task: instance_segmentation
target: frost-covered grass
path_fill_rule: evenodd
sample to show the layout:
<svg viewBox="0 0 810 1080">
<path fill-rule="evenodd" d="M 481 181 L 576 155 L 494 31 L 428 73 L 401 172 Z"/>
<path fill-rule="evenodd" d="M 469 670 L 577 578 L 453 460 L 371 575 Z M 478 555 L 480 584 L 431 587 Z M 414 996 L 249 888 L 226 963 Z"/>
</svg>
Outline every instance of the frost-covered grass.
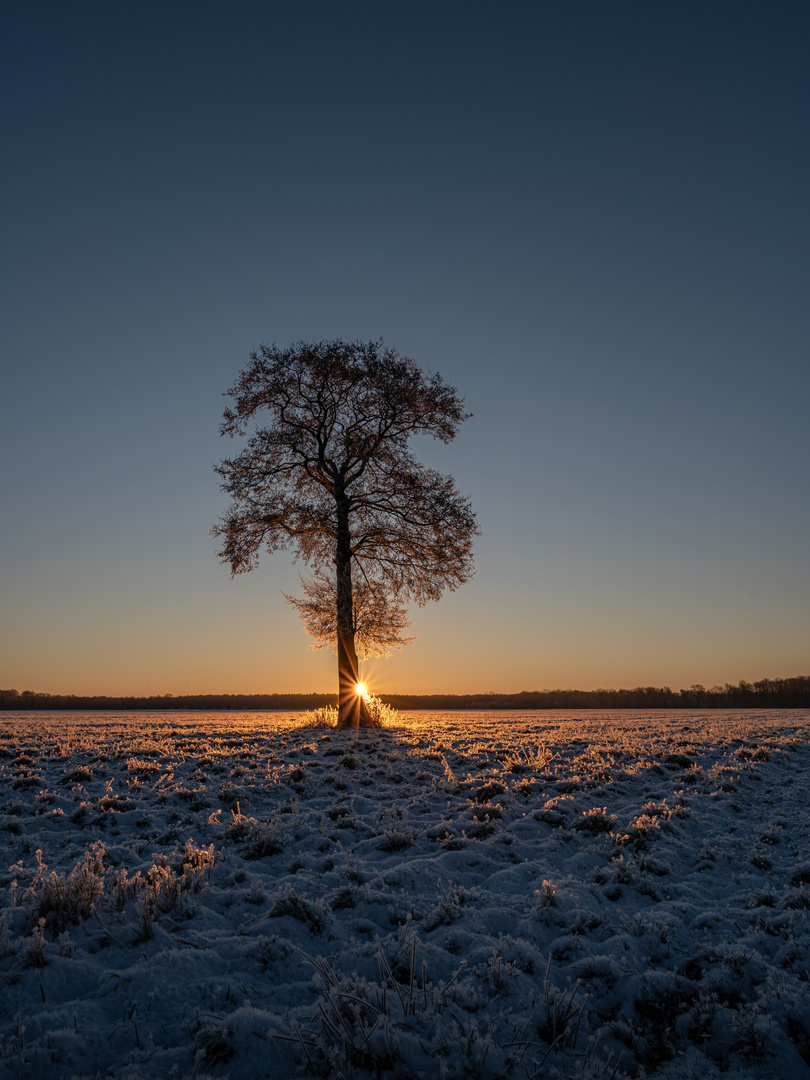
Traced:
<svg viewBox="0 0 810 1080">
<path fill-rule="evenodd" d="M 0 1076 L 96 1078 L 416 1077 L 468 1078 L 797 1078 L 810 1076 L 810 717 L 805 713 L 470 713 L 401 715 L 395 725 L 351 735 L 304 714 L 0 714 Z"/>
</svg>

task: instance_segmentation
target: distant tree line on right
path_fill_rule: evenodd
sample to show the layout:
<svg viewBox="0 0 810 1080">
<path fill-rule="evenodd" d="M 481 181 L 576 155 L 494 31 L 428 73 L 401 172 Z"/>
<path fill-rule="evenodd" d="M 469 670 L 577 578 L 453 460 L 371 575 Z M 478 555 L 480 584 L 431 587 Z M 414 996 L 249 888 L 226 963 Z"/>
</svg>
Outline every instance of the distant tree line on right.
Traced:
<svg viewBox="0 0 810 1080">
<path fill-rule="evenodd" d="M 736 685 L 728 683 L 707 688 L 700 684 L 694 684 L 688 688 L 674 691 L 667 687 L 638 687 L 627 689 L 599 689 L 588 691 L 565 689 L 534 691 L 527 691 L 513 695 L 487 695 L 483 698 L 477 698 L 474 707 L 483 708 L 567 709 L 574 708 L 609 709 L 646 708 L 686 709 L 705 708 L 810 708 L 810 675 L 776 679 L 762 679 L 755 682 L 741 681 Z"/>
<path fill-rule="evenodd" d="M 630 689 L 600 689 L 589 691 L 570 689 L 527 691 L 514 694 L 434 694 L 430 695 L 380 694 L 382 702 L 402 710 L 463 709 L 479 710 L 596 709 L 810 708 L 810 675 L 763 680 L 706 688 L 698 683 L 676 692 L 666 687 L 638 687 Z M 337 702 L 337 694 L 218 694 L 136 697 L 63 695 L 13 690 L 0 690 L 0 710 L 156 710 L 228 710 L 237 711 L 306 710 Z"/>
</svg>

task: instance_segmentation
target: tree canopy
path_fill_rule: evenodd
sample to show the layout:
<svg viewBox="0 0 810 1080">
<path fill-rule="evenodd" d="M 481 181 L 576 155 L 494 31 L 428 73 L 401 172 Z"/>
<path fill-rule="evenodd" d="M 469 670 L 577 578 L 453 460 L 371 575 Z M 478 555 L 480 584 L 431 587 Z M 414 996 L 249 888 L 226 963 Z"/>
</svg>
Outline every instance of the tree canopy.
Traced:
<svg viewBox="0 0 810 1080">
<path fill-rule="evenodd" d="M 317 343 L 298 342 L 286 349 L 264 345 L 256 350 L 228 393 L 234 404 L 225 410 L 221 434 L 248 439 L 243 450 L 215 467 L 232 502 L 213 532 L 223 540 L 219 555 L 235 575 L 255 569 L 261 552 L 292 548 L 312 572 L 303 582 L 303 598 L 290 598 L 318 645 L 334 640 L 338 661 L 341 724 L 364 721 L 365 712 L 355 689 L 358 679 L 357 652 L 376 654 L 407 645 L 407 604 L 438 600 L 445 588 L 456 589 L 473 574 L 472 540 L 478 531 L 469 500 L 459 493 L 452 477 L 418 463 L 407 446 L 412 435 L 427 434 L 447 444 L 468 416 L 456 389 L 380 342 L 362 343 L 337 340 Z"/>
</svg>

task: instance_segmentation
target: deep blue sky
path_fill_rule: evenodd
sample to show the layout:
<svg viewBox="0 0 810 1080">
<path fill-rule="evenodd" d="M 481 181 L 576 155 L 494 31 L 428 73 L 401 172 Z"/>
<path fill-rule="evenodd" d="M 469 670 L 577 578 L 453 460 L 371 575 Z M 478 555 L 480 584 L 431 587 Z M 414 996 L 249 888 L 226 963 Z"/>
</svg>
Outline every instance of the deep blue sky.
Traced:
<svg viewBox="0 0 810 1080">
<path fill-rule="evenodd" d="M 810 640 L 809 360 L 810 6 L 792 3 L 143 3 L 34 3 L 7 5 L 0 32 L 4 154 L 2 458 L 0 686 L 78 692 L 286 691 L 334 688 L 333 657 L 308 652 L 304 631 L 278 591 L 294 586 L 296 571 L 284 553 L 266 557 L 259 572 L 231 581 L 207 532 L 226 505 L 210 464 L 235 448 L 217 436 L 224 391 L 259 342 L 379 337 L 459 387 L 474 415 L 451 447 L 428 443 L 419 451 L 471 496 L 481 526 L 475 582 L 413 616 L 418 640 L 397 658 L 369 666 L 376 689 L 426 691 L 707 683 L 806 673 Z"/>
</svg>

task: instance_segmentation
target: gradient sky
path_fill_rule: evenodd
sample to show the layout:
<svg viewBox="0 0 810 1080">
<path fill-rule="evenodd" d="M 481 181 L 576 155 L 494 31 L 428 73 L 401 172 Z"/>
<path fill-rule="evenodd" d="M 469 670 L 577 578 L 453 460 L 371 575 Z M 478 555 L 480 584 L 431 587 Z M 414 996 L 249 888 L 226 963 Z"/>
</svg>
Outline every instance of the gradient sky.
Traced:
<svg viewBox="0 0 810 1080">
<path fill-rule="evenodd" d="M 259 342 L 380 338 L 459 388 L 474 415 L 452 445 L 420 443 L 422 460 L 453 475 L 479 515 L 474 582 L 413 615 L 414 645 L 365 669 L 378 691 L 445 692 L 734 682 L 810 671 L 810 525 L 808 392 L 810 388 L 810 6 L 791 2 L 364 3 L 58 2 L 7 4 L 0 29 L 4 165 L 0 562 L 0 686 L 57 693 L 324 692 L 336 688 L 334 656 L 312 652 L 296 613 L 282 601 L 299 572 L 286 552 L 264 557 L 260 571 L 231 580 L 207 532 L 227 503 L 210 466 L 236 448 L 217 434 L 226 389 Z"/>
</svg>

